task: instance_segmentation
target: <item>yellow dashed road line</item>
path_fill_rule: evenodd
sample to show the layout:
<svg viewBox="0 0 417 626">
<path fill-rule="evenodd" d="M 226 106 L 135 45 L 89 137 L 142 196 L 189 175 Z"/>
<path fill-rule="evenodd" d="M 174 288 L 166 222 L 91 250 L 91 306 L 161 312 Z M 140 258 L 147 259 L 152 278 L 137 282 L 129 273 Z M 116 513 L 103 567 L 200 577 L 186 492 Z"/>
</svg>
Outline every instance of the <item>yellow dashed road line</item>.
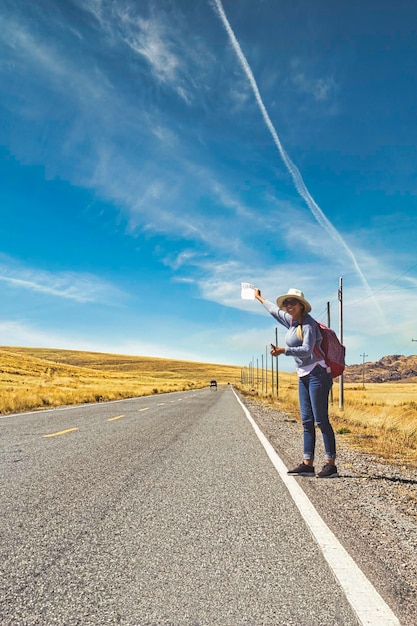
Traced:
<svg viewBox="0 0 417 626">
<path fill-rule="evenodd" d="M 48 434 L 42 436 L 45 438 L 50 438 L 58 436 L 79 430 L 79 428 L 71 428 L 69 429 L 64 430 L 54 433 L 52 433 Z M 118 420 L 125 417 L 125 415 L 119 415 L 111 418 L 108 418 L 107 421 L 110 422 Z M 139 408 L 138 412 L 142 412 L 147 410 L 151 407 L 145 407 L 140 409 Z M 164 404 L 166 403 L 160 403 L 160 405 Z"/>
<path fill-rule="evenodd" d="M 109 422 L 117 420 L 122 418 L 126 416 L 122 415 L 118 415 L 120 416 L 116 416 L 108 419 L 107 421 Z"/>
<path fill-rule="evenodd" d="M 80 429 L 78 428 L 73 428 L 69 429 L 61 431 L 54 433 L 43 435 L 44 438 L 49 438 L 62 435 L 71 432 L 77 431 Z"/>
</svg>

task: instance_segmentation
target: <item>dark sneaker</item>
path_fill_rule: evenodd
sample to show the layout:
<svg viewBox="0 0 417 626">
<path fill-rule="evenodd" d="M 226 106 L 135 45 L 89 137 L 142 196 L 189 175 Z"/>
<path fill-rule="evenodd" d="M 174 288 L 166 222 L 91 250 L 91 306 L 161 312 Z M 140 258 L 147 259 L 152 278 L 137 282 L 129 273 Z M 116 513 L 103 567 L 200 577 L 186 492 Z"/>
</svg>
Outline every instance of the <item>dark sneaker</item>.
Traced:
<svg viewBox="0 0 417 626">
<path fill-rule="evenodd" d="M 328 463 L 324 465 L 322 469 L 317 475 L 318 478 L 335 478 L 339 476 L 336 466 Z"/>
<path fill-rule="evenodd" d="M 313 466 L 306 465 L 305 463 L 302 463 L 293 469 L 288 471 L 287 474 L 293 475 L 304 476 L 315 476 L 315 471 Z"/>
</svg>

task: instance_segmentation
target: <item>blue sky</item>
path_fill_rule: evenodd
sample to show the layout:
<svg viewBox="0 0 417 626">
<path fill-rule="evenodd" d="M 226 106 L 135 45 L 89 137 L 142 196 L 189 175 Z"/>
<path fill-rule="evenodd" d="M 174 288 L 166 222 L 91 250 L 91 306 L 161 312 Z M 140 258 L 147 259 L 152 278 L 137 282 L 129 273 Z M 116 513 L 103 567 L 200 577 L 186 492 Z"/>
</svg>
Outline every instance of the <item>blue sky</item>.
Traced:
<svg viewBox="0 0 417 626">
<path fill-rule="evenodd" d="M 0 9 L 0 196 L 2 223 L 0 234 L 0 345 L 66 348 L 244 365 L 261 355 L 274 336 L 274 321 L 259 303 L 240 299 L 240 282 L 254 282 L 271 301 L 292 287 L 304 290 L 317 319 L 326 322 L 326 303 L 330 301 L 332 326 L 338 331 L 338 277 L 343 277 L 344 333 L 348 363 L 376 360 L 385 355 L 416 353 L 417 265 L 416 251 L 417 163 L 417 8 L 411 2 L 303 0 L 157 0 L 38 0 L 3 0 Z M 280 358 L 280 368 L 293 371 L 293 359 Z"/>
</svg>

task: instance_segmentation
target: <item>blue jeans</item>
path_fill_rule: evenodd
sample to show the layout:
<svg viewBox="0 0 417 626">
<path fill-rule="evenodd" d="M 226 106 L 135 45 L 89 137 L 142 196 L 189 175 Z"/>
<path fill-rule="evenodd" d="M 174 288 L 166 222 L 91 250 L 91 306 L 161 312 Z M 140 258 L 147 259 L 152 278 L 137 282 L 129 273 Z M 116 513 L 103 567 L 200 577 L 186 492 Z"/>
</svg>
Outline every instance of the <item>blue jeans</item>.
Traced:
<svg viewBox="0 0 417 626">
<path fill-rule="evenodd" d="M 316 437 L 315 422 L 321 431 L 323 439 L 326 460 L 333 460 L 336 456 L 336 448 L 334 431 L 329 421 L 328 412 L 328 398 L 332 383 L 332 378 L 325 368 L 318 365 L 308 374 L 299 378 L 299 398 L 301 417 L 304 430 L 304 460 L 314 460 Z"/>
</svg>

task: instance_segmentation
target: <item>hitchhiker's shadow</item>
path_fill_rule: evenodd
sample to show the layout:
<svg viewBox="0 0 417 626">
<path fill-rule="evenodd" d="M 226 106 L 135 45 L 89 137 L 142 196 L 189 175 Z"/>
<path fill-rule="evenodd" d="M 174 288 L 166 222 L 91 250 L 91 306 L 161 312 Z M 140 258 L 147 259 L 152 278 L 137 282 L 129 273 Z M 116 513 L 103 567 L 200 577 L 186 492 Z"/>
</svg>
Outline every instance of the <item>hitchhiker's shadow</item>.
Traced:
<svg viewBox="0 0 417 626">
<path fill-rule="evenodd" d="M 353 479 L 360 479 L 375 480 L 386 481 L 395 483 L 404 484 L 417 485 L 417 478 L 413 479 L 380 475 L 351 475 L 340 473 L 340 478 Z"/>
</svg>

